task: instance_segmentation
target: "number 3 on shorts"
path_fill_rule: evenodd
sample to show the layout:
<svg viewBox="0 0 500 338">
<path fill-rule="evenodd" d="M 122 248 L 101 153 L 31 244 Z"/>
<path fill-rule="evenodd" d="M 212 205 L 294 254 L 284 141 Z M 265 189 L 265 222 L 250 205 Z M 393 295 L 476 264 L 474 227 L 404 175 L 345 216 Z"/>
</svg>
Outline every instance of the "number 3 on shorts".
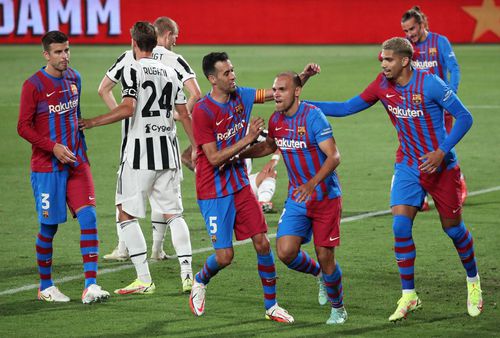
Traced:
<svg viewBox="0 0 500 338">
<path fill-rule="evenodd" d="M 209 216 L 209 224 L 210 230 L 209 228 L 210 234 L 216 234 L 217 232 L 217 225 L 216 220 L 217 222 L 217 216 Z"/>
<path fill-rule="evenodd" d="M 49 200 L 50 194 L 46 193 L 41 193 L 41 198 L 42 196 L 41 202 L 41 206 L 43 210 L 46 210 L 50 208 L 50 202 Z"/>
</svg>

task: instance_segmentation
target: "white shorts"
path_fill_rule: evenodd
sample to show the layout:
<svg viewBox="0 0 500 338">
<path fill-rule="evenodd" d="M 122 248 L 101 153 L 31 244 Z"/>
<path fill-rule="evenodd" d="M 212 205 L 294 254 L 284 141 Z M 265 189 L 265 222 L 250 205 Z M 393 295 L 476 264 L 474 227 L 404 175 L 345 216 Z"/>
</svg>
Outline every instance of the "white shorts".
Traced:
<svg viewBox="0 0 500 338">
<path fill-rule="evenodd" d="M 251 174 L 248 176 L 250 185 L 253 192 L 258 199 L 258 188 L 256 183 L 256 179 L 258 174 Z"/>
<path fill-rule="evenodd" d="M 115 201 L 116 205 L 122 204 L 122 210 L 133 217 L 146 218 L 146 198 L 148 199 L 152 210 L 165 214 L 181 214 L 183 211 L 180 183 L 182 178 L 181 170 L 142 170 L 132 169 L 128 162 L 126 161 L 120 165 L 118 177 Z"/>
</svg>

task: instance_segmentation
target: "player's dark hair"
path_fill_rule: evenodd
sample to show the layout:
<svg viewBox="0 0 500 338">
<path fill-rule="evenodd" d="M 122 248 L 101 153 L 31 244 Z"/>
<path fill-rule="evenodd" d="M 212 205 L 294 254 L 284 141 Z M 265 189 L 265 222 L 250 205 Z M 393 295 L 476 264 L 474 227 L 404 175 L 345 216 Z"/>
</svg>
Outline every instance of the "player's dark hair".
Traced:
<svg viewBox="0 0 500 338">
<path fill-rule="evenodd" d="M 276 78 L 284 76 L 289 77 L 291 78 L 293 83 L 295 86 L 296 87 L 302 87 L 302 82 L 299 75 L 296 72 L 292 71 L 284 71 L 286 72 L 282 72 L 277 75 L 276 74 Z"/>
<path fill-rule="evenodd" d="M 48 52 L 50 49 L 50 45 L 54 43 L 64 43 L 68 41 L 68 39 L 67 35 L 62 32 L 58 31 L 50 31 L 43 35 L 43 36 L 41 40 L 42 42 L 43 49 Z"/>
<path fill-rule="evenodd" d="M 215 64 L 220 61 L 223 62 L 228 60 L 229 58 L 228 54 L 225 52 L 213 52 L 209 54 L 208 54 L 203 57 L 202 63 L 202 67 L 204 75 L 205 75 L 208 79 L 209 75 L 213 75 L 216 73 Z"/>
<path fill-rule="evenodd" d="M 427 16 L 422 12 L 419 6 L 413 6 L 412 8 L 403 14 L 401 21 L 402 23 L 412 18 L 416 19 L 415 20 L 418 24 L 422 24 L 423 23 L 426 30 L 430 29 L 429 28 Z"/>
<path fill-rule="evenodd" d="M 172 19 L 168 17 L 164 16 L 160 17 L 158 17 L 155 21 L 153 25 L 154 25 L 157 31 L 158 36 L 160 36 L 160 37 L 164 35 L 168 32 L 178 33 L 178 26 L 176 22 Z"/>
<path fill-rule="evenodd" d="M 151 23 L 144 21 L 137 21 L 131 29 L 131 35 L 132 39 L 136 42 L 139 49 L 144 52 L 151 52 L 157 44 L 157 36 L 155 28 Z"/>
<path fill-rule="evenodd" d="M 385 50 L 392 50 L 394 53 L 399 55 L 403 57 L 408 57 L 411 61 L 413 54 L 413 48 L 410 42 L 406 38 L 398 37 L 393 37 L 393 38 L 386 40 L 382 45 L 382 49 Z"/>
</svg>

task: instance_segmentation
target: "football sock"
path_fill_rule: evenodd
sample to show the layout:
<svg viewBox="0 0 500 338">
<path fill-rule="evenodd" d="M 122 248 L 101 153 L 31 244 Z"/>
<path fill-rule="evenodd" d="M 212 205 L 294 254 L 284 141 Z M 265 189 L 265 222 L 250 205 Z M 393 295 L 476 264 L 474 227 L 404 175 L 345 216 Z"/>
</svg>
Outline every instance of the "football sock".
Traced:
<svg viewBox="0 0 500 338">
<path fill-rule="evenodd" d="M 132 219 L 120 223 L 122 237 L 125 242 L 128 249 L 131 260 L 134 265 L 139 280 L 145 283 L 151 283 L 152 281 L 147 260 L 147 247 L 145 239 L 137 219 Z"/>
<path fill-rule="evenodd" d="M 172 244 L 176 253 L 179 263 L 181 271 L 181 279 L 183 280 L 189 276 L 189 278 L 192 278 L 192 269 L 191 265 L 192 259 L 192 253 L 189 229 L 182 215 L 178 215 L 171 218 L 167 221 L 168 226 L 170 227 Z"/>
<path fill-rule="evenodd" d="M 152 210 L 151 215 L 152 229 L 153 243 L 152 248 L 152 252 L 161 252 L 163 249 L 165 235 L 167 227 L 167 223 L 164 218 L 163 214 Z"/>
<path fill-rule="evenodd" d="M 261 183 L 258 188 L 258 192 L 257 196 L 259 197 L 259 202 L 270 202 L 275 192 L 276 184 L 276 179 L 271 177 L 266 177 Z"/>
<path fill-rule="evenodd" d="M 274 257 L 272 251 L 267 254 L 263 255 L 257 254 L 258 270 L 259 275 L 261 279 L 262 284 L 264 293 L 264 303 L 266 310 L 270 308 L 276 304 L 276 274 Z"/>
<path fill-rule="evenodd" d="M 395 239 L 395 243 L 394 247 L 395 255 L 400 274 L 401 281 L 403 290 L 411 290 L 415 289 L 414 280 L 414 265 L 416 257 L 416 250 L 412 236 L 412 221 L 409 217 L 402 215 L 395 215 L 393 218 L 393 231 Z"/>
<path fill-rule="evenodd" d="M 305 252 L 301 250 L 298 254 L 296 258 L 288 265 L 288 268 L 301 272 L 311 274 L 317 277 L 320 272 L 320 265 Z"/>
<path fill-rule="evenodd" d="M 39 232 L 37 236 L 36 243 L 36 252 L 37 262 L 40 280 L 40 290 L 42 291 L 47 288 L 53 286 L 53 282 L 51 277 L 52 265 L 53 248 L 52 244 L 53 240 L 58 228 L 58 224 L 52 225 L 41 223 Z"/>
<path fill-rule="evenodd" d="M 444 230 L 447 234 L 453 241 L 459 256 L 466 271 L 468 277 L 472 278 L 477 275 L 477 268 L 473 244 L 473 240 L 472 236 L 465 226 L 463 220 L 459 225 L 452 227 L 444 228 Z"/>
<path fill-rule="evenodd" d="M 202 283 L 206 285 L 209 283 L 210 279 L 216 275 L 221 268 L 219 266 L 216 260 L 216 256 L 217 255 L 213 254 L 212 255 L 208 257 L 202 269 L 196 274 L 195 278 L 198 283 Z"/>
<path fill-rule="evenodd" d="M 118 216 L 119 218 L 119 211 L 117 207 L 116 209 L 116 228 L 118 239 L 118 252 L 122 254 L 125 254 L 127 249 L 125 243 L 121 237 L 120 222 Z"/>
<path fill-rule="evenodd" d="M 81 235 L 80 238 L 80 247 L 83 260 L 84 273 L 85 277 L 85 289 L 92 284 L 96 284 L 96 278 L 98 266 L 98 245 L 99 247 L 97 228 L 95 207 L 91 206 L 87 206 L 80 210 L 76 215 L 80 226 Z"/>
<path fill-rule="evenodd" d="M 327 274 L 323 271 L 323 278 L 328 295 L 328 299 L 334 308 L 339 308 L 343 306 L 343 297 L 342 276 L 342 272 L 339 264 L 337 262 L 335 270 L 332 274 Z"/>
</svg>

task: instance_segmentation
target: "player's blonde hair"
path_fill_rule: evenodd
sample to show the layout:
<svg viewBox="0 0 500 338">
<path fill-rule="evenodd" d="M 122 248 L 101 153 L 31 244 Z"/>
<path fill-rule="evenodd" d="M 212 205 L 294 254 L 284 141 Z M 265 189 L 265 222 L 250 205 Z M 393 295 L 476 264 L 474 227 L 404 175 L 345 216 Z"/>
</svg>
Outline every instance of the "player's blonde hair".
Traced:
<svg viewBox="0 0 500 338">
<path fill-rule="evenodd" d="M 160 17 L 158 17 L 155 21 L 153 25 L 154 25 L 157 31 L 158 36 L 160 37 L 164 36 L 167 32 L 171 32 L 175 34 L 178 33 L 178 26 L 176 22 L 172 19 L 168 17 L 164 16 Z"/>
<path fill-rule="evenodd" d="M 395 53 L 403 57 L 408 57 L 411 61 L 413 54 L 413 48 L 411 44 L 407 39 L 400 37 L 393 37 L 393 38 L 386 40 L 382 45 L 382 49 L 385 50 L 391 50 Z"/>
</svg>

